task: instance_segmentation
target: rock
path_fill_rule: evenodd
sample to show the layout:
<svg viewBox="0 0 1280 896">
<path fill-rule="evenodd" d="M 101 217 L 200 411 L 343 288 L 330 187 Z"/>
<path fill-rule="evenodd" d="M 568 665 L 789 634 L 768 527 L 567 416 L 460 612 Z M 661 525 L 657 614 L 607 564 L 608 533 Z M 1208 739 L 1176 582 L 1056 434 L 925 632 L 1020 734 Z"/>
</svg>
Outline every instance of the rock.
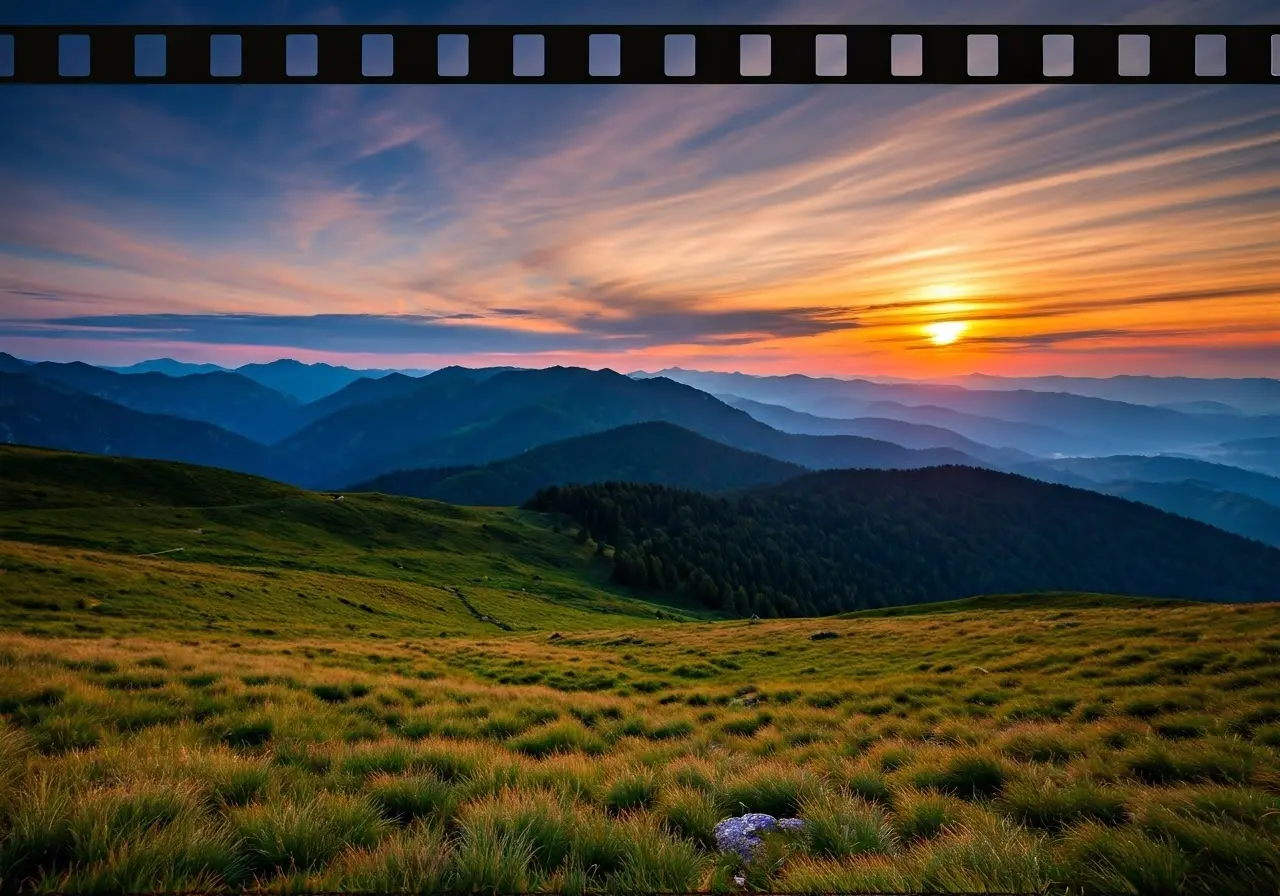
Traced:
<svg viewBox="0 0 1280 896">
<path fill-rule="evenodd" d="M 549 641 L 554 641 L 561 640 L 563 636 L 558 632 L 552 632 L 548 638 Z"/>
<path fill-rule="evenodd" d="M 778 819 L 765 813 L 748 813 L 742 816 L 723 819 L 714 828 L 715 841 L 718 849 L 725 852 L 735 852 L 745 860 L 750 860 L 755 849 L 761 844 L 761 834 L 780 831 L 798 832 L 804 828 L 804 820 L 797 818 Z"/>
<path fill-rule="evenodd" d="M 814 632 L 809 637 L 810 640 L 822 640 L 838 638 L 839 634 L 836 632 L 828 630 L 824 630 L 822 631 Z"/>
</svg>

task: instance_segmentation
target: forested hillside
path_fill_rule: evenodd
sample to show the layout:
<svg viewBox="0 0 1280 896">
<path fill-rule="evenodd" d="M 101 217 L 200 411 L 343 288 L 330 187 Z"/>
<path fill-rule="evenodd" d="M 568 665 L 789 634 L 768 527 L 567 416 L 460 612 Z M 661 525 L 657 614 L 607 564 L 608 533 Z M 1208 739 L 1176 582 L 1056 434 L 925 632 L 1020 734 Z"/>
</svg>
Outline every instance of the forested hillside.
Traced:
<svg viewBox="0 0 1280 896">
<path fill-rule="evenodd" d="M 621 584 L 687 595 L 713 608 L 769 616 L 815 615 L 995 593 L 1072 590 L 1225 601 L 1276 600 L 1280 595 L 1280 551 L 1134 502 L 1008 474 L 961 466 L 904 471 L 853 470 L 816 473 L 729 499 L 658 486 L 617 483 L 543 489 L 528 504 L 529 509 L 568 516 L 590 537 L 613 546 L 613 577 Z"/>
</svg>

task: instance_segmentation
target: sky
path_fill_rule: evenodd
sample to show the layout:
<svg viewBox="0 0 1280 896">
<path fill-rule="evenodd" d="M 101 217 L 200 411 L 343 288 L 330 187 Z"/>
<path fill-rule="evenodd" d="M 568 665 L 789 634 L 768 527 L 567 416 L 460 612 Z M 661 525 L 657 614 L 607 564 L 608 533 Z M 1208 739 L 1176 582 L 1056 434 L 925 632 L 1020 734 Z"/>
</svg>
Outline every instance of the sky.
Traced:
<svg viewBox="0 0 1280 896">
<path fill-rule="evenodd" d="M 1280 86 L 690 85 L 0 86 L 0 349 L 25 358 L 124 364 L 157 357 L 235 365 L 284 357 L 368 367 L 573 364 L 629 371 L 673 366 L 766 373 L 940 377 L 972 372 L 1007 374 L 1251 376 L 1280 374 Z M 1173 0 L 790 2 L 511 2 L 310 4 L 262 0 L 252 3 L 63 3 L 0 14 L 13 23 L 653 23 L 1139 23 L 1232 24 L 1266 22 L 1270 3 Z"/>
</svg>

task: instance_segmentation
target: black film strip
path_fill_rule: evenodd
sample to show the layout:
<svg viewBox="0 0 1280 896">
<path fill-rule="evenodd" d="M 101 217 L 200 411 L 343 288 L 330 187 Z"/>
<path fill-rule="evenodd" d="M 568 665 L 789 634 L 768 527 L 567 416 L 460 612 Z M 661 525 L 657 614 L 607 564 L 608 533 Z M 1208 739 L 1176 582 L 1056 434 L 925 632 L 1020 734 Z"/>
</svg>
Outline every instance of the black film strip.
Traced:
<svg viewBox="0 0 1280 896">
<path fill-rule="evenodd" d="M 927 83 L 931 84 L 1134 83 L 1280 83 L 1280 26 L 1010 26 L 1006 25 L 848 26 L 383 26 L 0 26 L 0 84 L 141 83 L 401 83 L 718 83 Z"/>
</svg>

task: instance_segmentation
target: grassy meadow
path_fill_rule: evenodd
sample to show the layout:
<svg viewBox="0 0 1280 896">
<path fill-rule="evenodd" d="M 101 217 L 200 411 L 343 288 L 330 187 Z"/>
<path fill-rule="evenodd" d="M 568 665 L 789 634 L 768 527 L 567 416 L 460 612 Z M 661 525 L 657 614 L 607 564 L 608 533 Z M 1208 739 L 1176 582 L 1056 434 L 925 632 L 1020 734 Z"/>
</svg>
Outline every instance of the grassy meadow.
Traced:
<svg viewBox="0 0 1280 896">
<path fill-rule="evenodd" d="M 806 620 L 717 620 L 610 588 L 592 546 L 516 510 L 474 510 L 379 496 L 325 496 L 197 469 L 0 448 L 0 891 L 126 892 L 195 890 L 489 892 L 816 892 L 1277 893 L 1280 883 L 1280 605 L 1225 606 L 1090 595 L 1017 595 Z M 805 818 L 803 833 L 771 838 L 749 864 L 715 851 L 711 828 L 722 818 L 748 811 Z"/>
</svg>

